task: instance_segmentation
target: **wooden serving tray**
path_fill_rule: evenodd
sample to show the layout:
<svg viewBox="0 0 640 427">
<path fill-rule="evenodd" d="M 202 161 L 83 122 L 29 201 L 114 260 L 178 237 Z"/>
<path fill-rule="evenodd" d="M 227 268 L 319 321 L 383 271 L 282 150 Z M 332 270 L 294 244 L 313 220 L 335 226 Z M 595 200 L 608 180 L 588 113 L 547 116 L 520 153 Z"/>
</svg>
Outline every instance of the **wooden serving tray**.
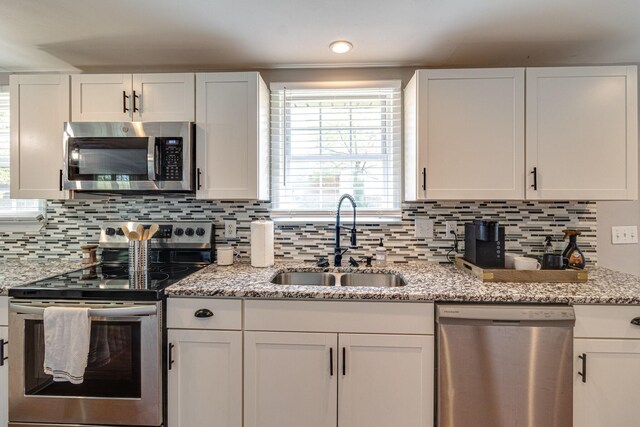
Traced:
<svg viewBox="0 0 640 427">
<path fill-rule="evenodd" d="M 461 270 L 472 274 L 486 282 L 543 282 L 554 283 L 585 282 L 589 279 L 587 270 L 575 270 L 571 269 L 561 270 L 526 270 L 504 269 L 492 268 L 486 269 L 475 265 L 460 257 L 456 257 L 455 262 L 456 267 Z"/>
</svg>

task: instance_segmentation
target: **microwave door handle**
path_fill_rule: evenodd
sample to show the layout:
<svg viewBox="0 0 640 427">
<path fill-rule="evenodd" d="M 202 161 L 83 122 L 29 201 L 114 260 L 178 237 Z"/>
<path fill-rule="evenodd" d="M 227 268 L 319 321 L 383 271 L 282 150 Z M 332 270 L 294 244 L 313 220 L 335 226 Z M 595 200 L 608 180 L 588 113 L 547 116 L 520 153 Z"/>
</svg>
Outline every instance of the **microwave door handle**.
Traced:
<svg viewBox="0 0 640 427">
<path fill-rule="evenodd" d="M 155 137 L 149 137 L 148 146 L 148 177 L 150 181 L 156 181 L 158 178 L 157 170 L 158 172 L 158 164 L 160 159 L 159 150 L 156 143 Z"/>
<path fill-rule="evenodd" d="M 157 315 L 157 310 L 155 305 L 148 305 L 146 306 L 138 306 L 119 308 L 103 308 L 89 309 L 89 315 L 96 317 L 119 317 L 142 316 Z M 17 313 L 22 314 L 43 315 L 45 308 L 43 307 L 38 307 L 22 305 L 13 303 L 10 303 L 10 308 Z"/>
</svg>

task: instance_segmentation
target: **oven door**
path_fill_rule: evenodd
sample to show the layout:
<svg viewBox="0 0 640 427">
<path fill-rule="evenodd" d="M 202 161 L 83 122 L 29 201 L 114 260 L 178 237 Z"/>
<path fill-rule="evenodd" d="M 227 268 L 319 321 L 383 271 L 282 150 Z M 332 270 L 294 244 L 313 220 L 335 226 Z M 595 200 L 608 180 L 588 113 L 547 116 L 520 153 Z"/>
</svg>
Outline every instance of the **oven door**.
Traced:
<svg viewBox="0 0 640 427">
<path fill-rule="evenodd" d="M 161 304 L 109 303 L 91 303 L 63 301 L 46 302 L 13 300 L 10 304 L 10 314 L 9 325 L 12 344 L 9 357 L 9 419 L 11 423 L 84 424 L 102 425 L 157 426 L 162 425 L 161 316 Z M 77 385 L 66 382 L 54 382 L 51 376 L 44 373 L 44 333 L 42 312 L 46 306 L 52 304 L 67 306 L 90 306 L 91 322 L 90 354 L 83 383 Z"/>
<path fill-rule="evenodd" d="M 115 123 L 98 123 L 92 124 L 88 123 L 84 126 L 94 125 L 95 131 L 77 135 L 68 124 L 64 136 L 64 147 L 65 165 L 63 177 L 63 187 L 68 190 L 111 191 L 146 190 L 158 190 L 155 181 L 155 138 L 141 133 L 131 132 L 125 123 L 120 126 L 127 131 L 119 135 L 114 130 Z"/>
</svg>

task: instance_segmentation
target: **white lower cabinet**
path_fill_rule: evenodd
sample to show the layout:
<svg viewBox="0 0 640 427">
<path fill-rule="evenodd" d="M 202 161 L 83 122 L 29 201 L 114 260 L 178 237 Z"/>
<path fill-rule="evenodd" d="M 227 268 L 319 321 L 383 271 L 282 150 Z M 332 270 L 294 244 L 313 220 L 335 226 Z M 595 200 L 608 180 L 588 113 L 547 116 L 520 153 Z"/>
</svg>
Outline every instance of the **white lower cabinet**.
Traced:
<svg viewBox="0 0 640 427">
<path fill-rule="evenodd" d="M 628 427 L 638 427 L 640 420 L 640 340 L 584 339 L 576 339 L 574 347 L 576 363 L 574 385 L 574 427 L 600 427 L 605 426 Z M 586 371 L 586 379 L 580 375 Z M 583 357 L 587 360 L 583 366 Z"/>
<path fill-rule="evenodd" d="M 168 349 L 167 365 L 168 373 L 168 427 L 242 427 L 242 357 L 243 351 L 241 326 L 242 304 L 241 300 L 192 298 L 170 298 L 167 303 Z"/>
<path fill-rule="evenodd" d="M 434 336 L 372 335 L 339 334 L 340 353 L 338 396 L 338 426 L 358 427 L 393 426 L 419 427 L 432 425 L 433 419 L 432 403 L 433 399 Z"/>
<path fill-rule="evenodd" d="M 259 331 L 245 331 L 244 410 L 245 427 L 330 427 L 386 427 L 395 425 L 406 427 L 429 427 L 433 425 L 434 369 L 433 304 L 351 302 L 259 301 L 245 301 L 245 328 Z"/>
<path fill-rule="evenodd" d="M 245 427 L 268 426 L 335 427 L 337 410 L 337 385 L 338 371 L 336 362 L 337 350 L 337 335 L 324 333 L 262 332 L 245 332 Z"/>
<path fill-rule="evenodd" d="M 575 306 L 576 318 L 574 349 L 574 427 L 600 427 L 604 426 L 627 427 L 638 427 L 640 418 L 640 327 L 630 321 L 640 322 L 640 306 Z"/>
</svg>

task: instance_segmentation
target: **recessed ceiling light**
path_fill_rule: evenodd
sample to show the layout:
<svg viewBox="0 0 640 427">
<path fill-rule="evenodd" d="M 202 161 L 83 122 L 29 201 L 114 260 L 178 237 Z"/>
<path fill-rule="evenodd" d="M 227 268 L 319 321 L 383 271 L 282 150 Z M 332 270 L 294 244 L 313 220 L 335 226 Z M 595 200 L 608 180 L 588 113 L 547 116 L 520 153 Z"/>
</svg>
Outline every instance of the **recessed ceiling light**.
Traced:
<svg viewBox="0 0 640 427">
<path fill-rule="evenodd" d="M 353 47 L 352 43 L 348 41 L 344 40 L 333 41 L 329 46 L 330 48 L 334 53 L 336 53 L 340 54 L 349 52 Z"/>
</svg>

